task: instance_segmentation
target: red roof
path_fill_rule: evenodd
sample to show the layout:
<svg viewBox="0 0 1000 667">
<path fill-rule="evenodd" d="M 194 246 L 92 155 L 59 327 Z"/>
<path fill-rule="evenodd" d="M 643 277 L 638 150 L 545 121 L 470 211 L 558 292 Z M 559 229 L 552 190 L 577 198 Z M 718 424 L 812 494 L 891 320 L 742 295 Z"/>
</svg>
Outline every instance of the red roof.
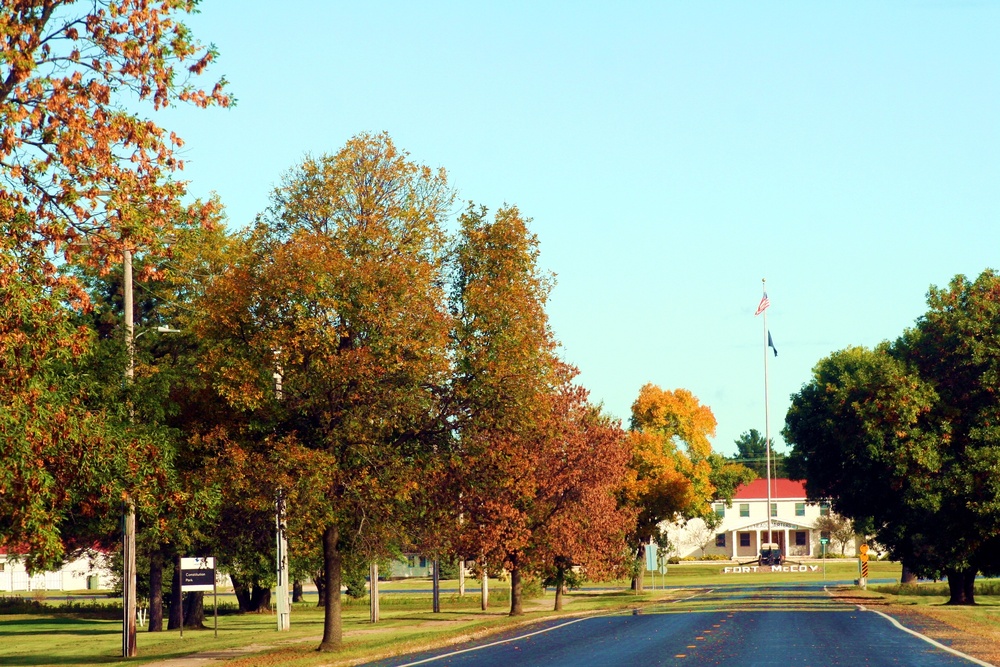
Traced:
<svg viewBox="0 0 1000 667">
<path fill-rule="evenodd" d="M 806 499 L 806 492 L 804 482 L 782 478 L 771 479 L 771 499 Z M 734 500 L 768 500 L 767 483 L 765 479 L 759 478 L 747 484 L 738 487 L 734 496 Z"/>
</svg>

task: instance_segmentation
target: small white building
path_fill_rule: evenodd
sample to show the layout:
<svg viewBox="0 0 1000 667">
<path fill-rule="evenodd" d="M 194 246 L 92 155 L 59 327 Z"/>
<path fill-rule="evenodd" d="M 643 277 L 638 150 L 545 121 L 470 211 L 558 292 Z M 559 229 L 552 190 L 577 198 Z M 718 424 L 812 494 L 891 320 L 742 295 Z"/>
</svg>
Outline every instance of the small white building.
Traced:
<svg viewBox="0 0 1000 667">
<path fill-rule="evenodd" d="M 65 563 L 60 570 L 29 575 L 23 563 L 14 555 L 0 554 L 0 592 L 62 591 L 110 588 L 112 579 L 111 573 L 98 564 L 99 558 L 85 554 Z"/>
<path fill-rule="evenodd" d="M 804 482 L 785 479 L 771 479 L 771 504 L 768 508 L 767 482 L 763 478 L 738 487 L 730 507 L 723 501 L 713 501 L 713 508 L 722 521 L 712 535 L 706 533 L 705 523 L 697 519 L 669 531 L 670 540 L 679 556 L 695 556 L 708 555 L 724 556 L 739 561 L 749 560 L 758 556 L 761 544 L 770 542 L 778 544 L 787 559 L 821 557 L 821 537 L 830 537 L 814 527 L 819 517 L 830 513 L 830 504 L 807 502 Z M 768 540 L 768 510 L 770 514 L 771 535 Z"/>
</svg>

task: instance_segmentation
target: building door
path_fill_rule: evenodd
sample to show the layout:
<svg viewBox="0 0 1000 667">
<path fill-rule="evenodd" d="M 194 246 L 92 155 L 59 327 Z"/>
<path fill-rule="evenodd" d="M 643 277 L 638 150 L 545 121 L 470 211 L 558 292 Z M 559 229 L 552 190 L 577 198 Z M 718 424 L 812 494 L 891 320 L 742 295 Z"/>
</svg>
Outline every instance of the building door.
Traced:
<svg viewBox="0 0 1000 667">
<path fill-rule="evenodd" d="M 772 531 L 770 534 L 771 538 L 765 541 L 778 544 L 782 554 L 787 555 L 787 552 L 784 537 L 784 531 Z"/>
</svg>

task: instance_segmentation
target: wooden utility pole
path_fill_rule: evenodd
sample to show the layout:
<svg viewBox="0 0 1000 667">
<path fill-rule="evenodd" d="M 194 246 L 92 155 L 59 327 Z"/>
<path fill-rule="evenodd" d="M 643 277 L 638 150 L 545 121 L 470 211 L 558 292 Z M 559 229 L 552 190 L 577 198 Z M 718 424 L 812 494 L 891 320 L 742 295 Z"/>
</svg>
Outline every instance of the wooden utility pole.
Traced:
<svg viewBox="0 0 1000 667">
<path fill-rule="evenodd" d="M 123 537 L 123 620 L 122 657 L 137 657 L 136 614 L 137 599 L 136 594 L 137 577 L 136 572 L 136 522 L 134 501 L 130 494 L 125 498 Z M 132 268 L 132 256 L 130 251 L 126 249 L 123 254 L 124 266 L 124 317 L 127 354 L 126 385 L 129 395 L 133 384 L 135 365 Z M 129 401 L 128 410 L 131 421 L 134 410 L 130 394 L 127 399 Z"/>
</svg>

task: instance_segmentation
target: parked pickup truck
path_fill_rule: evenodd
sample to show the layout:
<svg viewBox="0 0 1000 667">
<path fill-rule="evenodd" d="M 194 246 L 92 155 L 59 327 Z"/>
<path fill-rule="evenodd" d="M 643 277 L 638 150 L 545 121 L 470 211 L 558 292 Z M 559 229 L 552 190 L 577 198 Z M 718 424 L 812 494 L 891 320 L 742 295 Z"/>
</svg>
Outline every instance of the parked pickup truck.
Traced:
<svg viewBox="0 0 1000 667">
<path fill-rule="evenodd" d="M 783 558 L 779 545 L 775 543 L 764 543 L 761 547 L 758 564 L 762 566 L 766 565 L 779 566 L 782 564 Z"/>
</svg>

